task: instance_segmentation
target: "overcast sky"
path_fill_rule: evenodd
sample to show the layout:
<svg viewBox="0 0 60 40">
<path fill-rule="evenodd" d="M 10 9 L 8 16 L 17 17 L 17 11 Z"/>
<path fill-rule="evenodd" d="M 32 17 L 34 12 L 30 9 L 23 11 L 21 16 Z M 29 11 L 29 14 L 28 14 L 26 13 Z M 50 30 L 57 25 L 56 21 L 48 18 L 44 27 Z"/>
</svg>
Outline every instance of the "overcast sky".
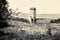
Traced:
<svg viewBox="0 0 60 40">
<path fill-rule="evenodd" d="M 60 14 L 60 0 L 7 0 L 9 3 L 10 8 L 14 9 L 14 11 L 17 7 L 19 12 L 20 11 L 24 13 L 30 13 L 30 9 L 31 7 L 35 7 L 37 10 L 37 14 Z"/>
</svg>

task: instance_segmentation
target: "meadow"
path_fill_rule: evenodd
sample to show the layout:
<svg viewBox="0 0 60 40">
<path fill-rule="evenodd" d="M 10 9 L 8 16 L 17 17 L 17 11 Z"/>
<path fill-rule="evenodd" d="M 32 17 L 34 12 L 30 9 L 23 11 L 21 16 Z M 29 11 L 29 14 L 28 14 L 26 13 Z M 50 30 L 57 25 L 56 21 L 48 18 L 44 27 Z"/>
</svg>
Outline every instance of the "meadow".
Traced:
<svg viewBox="0 0 60 40">
<path fill-rule="evenodd" d="M 23 22 L 14 20 L 9 20 L 8 24 L 12 25 L 11 26 L 1 29 L 0 30 L 2 36 L 0 36 L 0 40 L 60 40 L 60 23 L 55 23 L 45 24 L 43 23 L 39 24 L 35 24 Z M 51 34 L 50 36 L 49 33 L 47 32 L 49 32 L 48 28 L 50 28 Z"/>
</svg>

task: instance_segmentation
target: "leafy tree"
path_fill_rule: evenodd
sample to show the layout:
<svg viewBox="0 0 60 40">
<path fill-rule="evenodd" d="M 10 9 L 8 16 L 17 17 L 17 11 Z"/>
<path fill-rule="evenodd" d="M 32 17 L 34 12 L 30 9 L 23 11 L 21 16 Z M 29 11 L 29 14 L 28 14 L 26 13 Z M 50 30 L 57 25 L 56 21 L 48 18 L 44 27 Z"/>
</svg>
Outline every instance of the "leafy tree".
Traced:
<svg viewBox="0 0 60 40">
<path fill-rule="evenodd" d="M 6 16 L 8 12 L 8 10 L 6 6 L 8 4 L 6 0 L 0 0 L 0 20 L 6 20 Z"/>
<path fill-rule="evenodd" d="M 51 20 L 50 23 L 53 23 L 55 21 Z"/>
<path fill-rule="evenodd" d="M 0 0 L 0 27 L 7 27 L 7 22 L 4 21 L 6 21 L 8 17 L 7 18 L 8 11 L 7 7 L 6 7 L 8 3 L 7 2 L 6 0 Z"/>
</svg>

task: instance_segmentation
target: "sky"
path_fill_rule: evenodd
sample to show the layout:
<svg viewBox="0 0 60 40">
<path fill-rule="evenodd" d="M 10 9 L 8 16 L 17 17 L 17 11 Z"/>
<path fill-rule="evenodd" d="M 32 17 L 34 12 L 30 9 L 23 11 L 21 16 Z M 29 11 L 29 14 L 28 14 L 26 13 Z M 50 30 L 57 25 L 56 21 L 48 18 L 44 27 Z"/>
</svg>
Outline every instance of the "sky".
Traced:
<svg viewBox="0 0 60 40">
<path fill-rule="evenodd" d="M 15 10 L 16 9 L 18 8 L 18 11 L 25 13 L 30 13 L 30 9 L 31 7 L 35 7 L 37 11 L 36 13 L 39 14 L 60 14 L 60 0 L 7 0 L 9 3 L 9 7 Z"/>
<path fill-rule="evenodd" d="M 13 10 L 16 10 L 18 8 L 18 12 L 26 13 L 27 14 L 28 13 L 29 14 L 29 13 L 32 14 L 30 13 L 30 8 L 35 7 L 36 8 L 36 14 L 44 14 L 44 15 L 40 15 L 38 17 L 46 17 L 46 18 L 60 18 L 60 0 L 7 0 L 9 4 L 8 5 L 9 5 L 9 8 L 13 9 Z M 45 15 L 45 14 L 47 14 Z M 56 15 L 57 14 L 57 15 Z M 28 15 L 29 16 L 29 15 Z"/>
</svg>

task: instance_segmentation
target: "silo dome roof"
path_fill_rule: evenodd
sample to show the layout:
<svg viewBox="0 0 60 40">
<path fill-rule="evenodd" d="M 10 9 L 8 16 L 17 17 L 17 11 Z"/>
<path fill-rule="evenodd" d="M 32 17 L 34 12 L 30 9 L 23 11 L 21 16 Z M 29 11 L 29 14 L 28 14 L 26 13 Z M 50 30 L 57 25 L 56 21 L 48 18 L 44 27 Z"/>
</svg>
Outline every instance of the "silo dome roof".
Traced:
<svg viewBox="0 0 60 40">
<path fill-rule="evenodd" d="M 37 10 L 35 9 L 37 8 L 34 7 L 30 8 L 30 10 Z"/>
</svg>

